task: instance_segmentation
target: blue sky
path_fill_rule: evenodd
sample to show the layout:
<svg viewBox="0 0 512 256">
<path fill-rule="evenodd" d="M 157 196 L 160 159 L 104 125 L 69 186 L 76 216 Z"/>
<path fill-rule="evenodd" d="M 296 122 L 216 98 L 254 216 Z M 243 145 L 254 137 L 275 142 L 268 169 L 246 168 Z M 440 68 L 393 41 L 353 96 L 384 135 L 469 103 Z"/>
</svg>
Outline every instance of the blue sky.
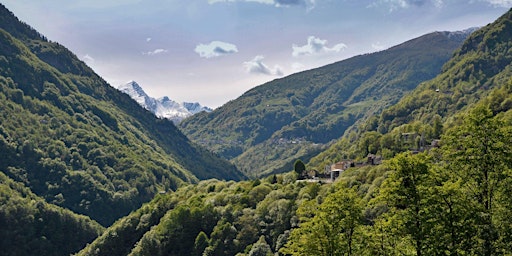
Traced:
<svg viewBox="0 0 512 256">
<path fill-rule="evenodd" d="M 53 41 L 57 41 L 70 49 L 112 85 L 117 86 L 131 80 L 137 81 L 151 97 L 168 96 L 177 101 L 196 101 L 214 108 L 236 98 L 254 86 L 300 71 L 317 67 L 357 55 L 382 50 L 433 31 L 455 31 L 488 24 L 492 22 L 512 7 L 512 0 L 273 0 L 37 0 L 0 0 L 8 8 L 17 16 Z"/>
</svg>

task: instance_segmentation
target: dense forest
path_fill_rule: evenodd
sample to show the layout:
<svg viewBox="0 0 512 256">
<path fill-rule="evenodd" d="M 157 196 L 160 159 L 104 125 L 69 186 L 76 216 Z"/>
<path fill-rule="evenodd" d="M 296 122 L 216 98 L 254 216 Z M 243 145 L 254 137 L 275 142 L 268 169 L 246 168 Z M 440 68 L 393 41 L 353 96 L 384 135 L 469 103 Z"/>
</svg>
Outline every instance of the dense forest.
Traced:
<svg viewBox="0 0 512 256">
<path fill-rule="evenodd" d="M 88 217 L 74 213 L 71 211 L 46 202 L 41 198 L 35 195 L 21 183 L 16 182 L 9 178 L 4 174 L 0 172 L 0 225 L 2 228 L 0 230 L 0 248 L 2 248 L 0 255 L 33 255 L 37 253 L 41 253 L 45 255 L 68 255 L 79 250 L 87 243 L 94 239 L 105 230 L 102 226 Z"/>
<path fill-rule="evenodd" d="M 273 255 L 386 255 L 509 255 L 511 246 L 512 205 L 509 182 L 512 178 L 512 115 L 510 111 L 502 112 L 491 107 L 512 100 L 512 82 L 469 110 L 456 116 L 456 124 L 442 134 L 442 146 L 421 153 L 403 152 L 382 164 L 349 169 L 334 183 L 322 184 L 299 179 L 296 172 L 271 176 L 260 180 L 233 182 L 210 180 L 180 188 L 174 193 L 160 195 L 137 211 L 113 225 L 78 255 Z M 507 95 L 504 102 L 503 93 Z"/>
<path fill-rule="evenodd" d="M 253 181 L 233 182 L 210 180 L 178 189 L 175 193 L 161 195 L 136 212 L 118 222 L 82 251 L 79 255 L 100 255 L 105 252 L 115 255 L 512 255 L 510 182 L 512 177 L 512 90 L 510 33 L 512 22 L 512 10 L 492 24 L 475 32 L 443 67 L 443 72 L 431 81 L 422 84 L 394 105 L 387 108 L 380 114 L 363 122 L 352 132 L 345 135 L 330 150 L 317 156 L 305 166 L 307 170 L 323 170 L 324 165 L 344 159 L 363 161 L 368 154 L 377 154 L 384 158 L 383 164 L 357 166 L 344 171 L 334 183 L 303 179 L 302 173 L 292 172 L 274 175 Z M 476 68 L 475 62 L 486 64 Z M 121 249 L 109 250 L 120 245 Z"/>
<path fill-rule="evenodd" d="M 240 180 L 244 177 L 233 165 L 191 142 L 168 120 L 158 118 L 142 108 L 128 96 L 110 86 L 63 46 L 49 41 L 27 25 L 21 22 L 8 10 L 0 5 L 0 150 L 1 154 L 0 171 L 13 180 L 21 183 L 47 202 L 88 216 L 105 226 L 136 209 L 162 191 L 176 190 L 182 183 L 193 183 L 203 179 L 211 178 Z"/>
<path fill-rule="evenodd" d="M 382 155 L 386 159 L 403 150 L 416 150 L 427 147 L 434 141 L 440 138 L 443 129 L 452 126 L 454 121 L 452 117 L 457 113 L 471 107 L 477 102 L 492 93 L 496 93 L 495 89 L 507 86 L 512 76 L 512 15 L 510 11 L 493 23 L 473 33 L 454 54 L 452 58 L 444 65 L 441 73 L 432 80 L 422 83 L 413 91 L 402 98 L 398 103 L 383 110 L 382 114 L 371 117 L 367 122 L 346 134 L 328 149 L 313 158 L 310 165 L 320 167 L 344 159 L 365 158 L 369 153 Z M 505 100 L 501 107 L 494 106 L 497 110 L 505 111 L 511 108 L 510 102 Z M 506 98 L 508 93 L 501 93 L 501 97 Z M 405 141 L 404 134 L 411 135 Z"/>
<path fill-rule="evenodd" d="M 239 255 L 512 255 L 512 100 L 512 9 L 493 23 L 472 33 L 451 56 L 432 80 L 419 76 L 419 84 L 387 88 L 391 91 L 401 90 L 393 105 L 388 97 L 376 105 L 383 110 L 374 112 L 356 122 L 326 150 L 315 156 L 311 150 L 287 156 L 295 162 L 284 172 L 249 180 L 231 164 L 188 140 L 170 121 L 156 118 L 127 96 L 107 84 L 63 46 L 47 40 L 0 5 L 0 225 L 1 255 Z M 317 177 L 332 163 L 347 160 L 354 163 L 335 180 Z M 367 102 L 377 96 L 362 83 L 354 92 L 351 103 L 358 103 L 356 95 L 367 95 L 358 99 Z M 308 139 L 288 138 L 277 142 L 303 145 Z M 324 81 L 330 77 L 311 76 L 302 73 L 292 77 Z M 301 110 L 304 103 L 291 91 L 289 96 L 297 98 L 295 110 Z M 448 38 L 449 32 L 426 36 L 437 43 L 440 35 Z M 384 161 L 368 162 L 368 156 L 377 156 Z M 392 74 L 384 71 L 382 79 L 394 79 Z M 310 161 L 297 159 L 297 155 L 312 157 Z M 259 158 L 262 165 L 273 160 L 268 158 Z M 342 110 L 334 108 L 326 112 L 333 114 Z"/>
<path fill-rule="evenodd" d="M 336 140 L 357 123 L 362 123 L 367 119 L 378 114 L 384 108 L 394 104 L 403 96 L 415 88 L 418 84 L 439 74 L 443 65 L 468 36 L 470 31 L 462 32 L 437 32 L 428 34 L 383 51 L 358 56 L 322 67 L 281 78 L 256 87 L 210 113 L 203 113 L 189 118 L 180 123 L 181 130 L 193 140 L 232 162 L 249 177 L 263 177 L 273 173 L 282 173 L 290 170 L 295 160 L 299 158 L 306 161 L 323 150 L 330 143 Z"/>
</svg>

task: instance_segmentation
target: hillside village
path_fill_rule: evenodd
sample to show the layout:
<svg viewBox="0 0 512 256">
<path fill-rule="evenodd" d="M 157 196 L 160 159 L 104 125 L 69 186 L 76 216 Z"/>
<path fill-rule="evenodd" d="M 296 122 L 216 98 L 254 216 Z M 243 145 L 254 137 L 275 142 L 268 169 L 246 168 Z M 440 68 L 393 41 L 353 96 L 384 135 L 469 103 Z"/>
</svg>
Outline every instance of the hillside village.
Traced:
<svg viewBox="0 0 512 256">
<path fill-rule="evenodd" d="M 252 88 L 244 94 L 209 113 L 203 112 L 183 120 L 178 127 L 169 120 L 158 117 L 112 86 L 63 45 L 48 40 L 0 4 L 0 217 L 0 256 L 37 255 L 119 256 L 130 255 L 183 256 L 391 255 L 419 256 L 424 255 L 510 255 L 512 251 L 512 59 L 512 8 L 493 22 L 471 33 L 433 32 L 378 52 L 356 56 L 328 65 L 282 77 Z M 291 6 L 266 5 L 281 12 L 293 10 Z M 203 3 L 203 8 L 218 8 L 220 3 Z M 215 60 L 195 56 L 201 61 L 214 63 Z M 235 0 L 229 7 L 247 3 Z M 138 54 L 146 58 L 159 58 L 148 54 Z M 244 54 L 240 48 L 230 54 Z"/>
<path fill-rule="evenodd" d="M 299 180 L 305 180 L 309 182 L 331 183 L 341 176 L 343 172 L 351 168 L 360 168 L 366 166 L 383 164 L 383 156 L 370 153 L 365 157 L 367 158 L 361 160 L 347 159 L 339 161 L 330 165 L 326 165 L 323 171 L 319 171 L 315 169 L 306 170 L 299 175 Z M 416 154 L 430 150 L 434 148 L 439 148 L 441 140 L 439 139 L 433 139 L 429 145 L 426 145 L 423 135 L 419 135 L 416 133 L 401 133 L 402 141 L 402 145 L 409 150 L 412 154 Z"/>
</svg>

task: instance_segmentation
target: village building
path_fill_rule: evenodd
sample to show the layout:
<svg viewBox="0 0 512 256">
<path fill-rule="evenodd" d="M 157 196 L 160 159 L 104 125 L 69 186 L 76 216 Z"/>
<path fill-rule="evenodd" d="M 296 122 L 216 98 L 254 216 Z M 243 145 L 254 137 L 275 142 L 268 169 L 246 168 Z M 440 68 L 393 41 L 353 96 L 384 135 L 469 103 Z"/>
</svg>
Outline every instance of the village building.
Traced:
<svg viewBox="0 0 512 256">
<path fill-rule="evenodd" d="M 325 169 L 326 175 L 326 176 L 330 177 L 330 180 L 333 181 L 337 179 L 341 174 L 344 171 L 351 167 L 354 167 L 354 163 L 352 161 L 348 160 L 344 160 L 333 164 L 330 166 L 326 166 L 326 171 Z"/>
</svg>

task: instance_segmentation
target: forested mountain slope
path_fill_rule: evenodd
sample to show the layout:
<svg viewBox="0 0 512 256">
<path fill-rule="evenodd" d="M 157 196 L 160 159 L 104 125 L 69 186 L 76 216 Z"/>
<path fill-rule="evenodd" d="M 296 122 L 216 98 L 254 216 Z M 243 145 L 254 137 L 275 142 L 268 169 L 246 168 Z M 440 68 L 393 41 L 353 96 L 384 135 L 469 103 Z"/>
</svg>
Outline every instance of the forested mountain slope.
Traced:
<svg viewBox="0 0 512 256">
<path fill-rule="evenodd" d="M 269 176 L 261 180 L 234 182 L 210 180 L 180 188 L 177 192 L 160 195 L 140 209 L 110 227 L 103 235 L 81 251 L 79 255 L 303 255 L 510 255 L 512 246 L 512 197 L 512 78 L 509 57 L 511 50 L 509 33 L 512 16 L 512 10 L 494 23 L 478 31 L 466 41 L 461 49 L 448 63 L 441 74 L 431 81 L 423 84 L 397 105 L 385 109 L 382 114 L 369 120 L 345 140 L 351 140 L 350 145 L 337 153 L 356 160 L 369 152 L 390 155 L 382 164 L 357 165 L 344 171 L 335 183 L 320 184 L 309 180 L 297 180 L 300 174 L 293 172 Z M 441 90 L 471 87 L 477 85 L 481 86 L 463 96 L 454 97 L 450 104 L 445 104 L 437 97 L 431 102 L 419 104 L 429 110 L 436 110 L 434 117 L 416 112 L 417 107 L 410 109 L 412 118 L 391 122 L 389 126 L 380 126 L 382 118 L 401 106 L 409 97 L 419 102 L 423 97 L 415 98 L 418 93 L 444 95 Z M 486 75 L 477 69 L 481 79 L 458 79 L 449 87 L 441 87 L 445 77 L 457 77 L 460 71 L 471 70 L 479 62 L 486 63 L 482 68 L 493 70 Z M 434 137 L 440 139 L 437 146 L 420 148 L 423 134 L 424 141 Z M 436 103 L 454 112 L 437 112 Z M 432 123 L 422 123 L 421 116 L 432 119 Z M 466 104 L 458 102 L 463 97 Z M 390 131 L 378 129 L 384 127 Z"/>
<path fill-rule="evenodd" d="M 191 143 L 169 120 L 159 119 L 141 107 L 127 95 L 111 87 L 73 54 L 59 44 L 48 41 L 27 25 L 22 23 L 4 7 L 0 6 L 0 151 L 0 170 L 13 179 L 22 183 L 49 202 L 89 216 L 104 225 L 108 225 L 148 201 L 159 191 L 173 190 L 185 182 L 196 182 L 200 179 L 215 178 L 240 180 L 243 176 L 232 164 L 215 156 L 206 150 Z"/>
<path fill-rule="evenodd" d="M 381 114 L 376 116 L 359 126 L 357 131 L 346 135 L 327 150 L 312 159 L 310 165 L 320 167 L 344 159 L 364 158 L 369 153 L 383 155 L 385 159 L 391 157 L 396 153 L 404 150 L 424 148 L 440 137 L 443 129 L 450 126 L 454 115 L 472 106 L 495 90 L 508 84 L 512 76 L 512 12 L 509 11 L 493 23 L 474 32 L 455 53 L 453 57 L 443 66 L 442 73 L 435 78 L 420 85 L 396 104 L 384 110 Z M 502 106 L 496 108 L 508 109 L 512 106 L 509 101 L 504 101 Z"/>
<path fill-rule="evenodd" d="M 203 181 L 195 185 L 184 186 L 174 193 L 160 195 L 137 211 L 115 223 L 101 236 L 83 250 L 78 255 L 191 255 L 233 255 L 244 252 L 249 253 L 251 249 L 260 246 L 265 247 L 267 253 L 250 255 L 265 255 L 282 247 L 286 241 L 291 227 L 296 226 L 298 219 L 292 219 L 299 203 L 314 198 L 320 194 L 321 186 L 317 184 L 297 183 L 293 173 L 271 179 L 236 182 L 228 182 L 213 180 Z M 327 192 L 325 187 L 322 196 Z"/>
<path fill-rule="evenodd" d="M 77 252 L 103 232 L 104 228 L 96 222 L 85 216 L 76 214 L 66 209 L 47 203 L 41 198 L 35 195 L 21 183 L 15 182 L 4 174 L 0 172 L 0 227 L 0 248 L 2 248 L 0 255 L 33 255 L 37 252 L 43 255 L 69 255 Z"/>
<path fill-rule="evenodd" d="M 299 158 L 307 159 L 323 149 L 323 145 L 341 137 L 355 122 L 364 120 L 396 102 L 409 91 L 413 89 L 421 82 L 432 78 L 440 72 L 442 66 L 452 55 L 454 50 L 459 47 L 469 32 L 435 32 L 412 40 L 384 51 L 355 57 L 316 69 L 295 74 L 259 86 L 210 113 L 201 113 L 183 121 L 180 125 L 182 131 L 192 139 L 235 163 L 244 172 L 251 177 L 290 170 L 294 161 Z"/>
</svg>

